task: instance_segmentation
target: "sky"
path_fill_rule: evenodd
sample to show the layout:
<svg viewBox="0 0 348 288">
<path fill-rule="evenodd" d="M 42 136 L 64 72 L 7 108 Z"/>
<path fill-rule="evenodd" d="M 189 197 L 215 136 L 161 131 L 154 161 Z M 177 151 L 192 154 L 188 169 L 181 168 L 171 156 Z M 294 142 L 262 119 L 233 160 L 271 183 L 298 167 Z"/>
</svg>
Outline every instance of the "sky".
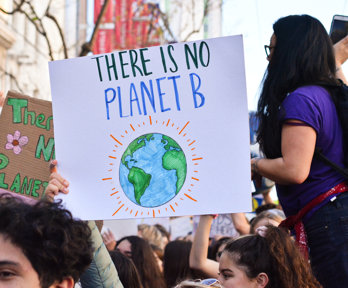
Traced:
<svg viewBox="0 0 348 288">
<path fill-rule="evenodd" d="M 264 49 L 265 44 L 269 45 L 269 41 L 273 31 L 272 26 L 275 21 L 280 18 L 288 15 L 299 14 L 308 14 L 318 19 L 329 32 L 333 15 L 348 15 L 348 0 L 293 0 L 289 1 L 281 0 L 223 0 L 222 15 L 223 21 L 222 30 L 223 36 L 235 35 L 242 34 L 244 42 L 244 53 L 246 73 L 248 104 L 249 110 L 256 110 L 259 89 L 267 64 L 266 55 Z M 348 76 L 348 63 L 343 66 L 344 73 Z"/>
</svg>

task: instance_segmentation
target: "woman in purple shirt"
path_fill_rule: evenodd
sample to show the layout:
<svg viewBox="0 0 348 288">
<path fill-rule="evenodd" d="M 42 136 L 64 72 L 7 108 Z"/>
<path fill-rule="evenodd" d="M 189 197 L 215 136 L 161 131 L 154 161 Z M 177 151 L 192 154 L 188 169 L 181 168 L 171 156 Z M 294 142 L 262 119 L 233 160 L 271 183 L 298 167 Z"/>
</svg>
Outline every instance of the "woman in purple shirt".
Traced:
<svg viewBox="0 0 348 288">
<path fill-rule="evenodd" d="M 347 59 L 348 36 L 335 46 L 336 59 L 331 41 L 323 25 L 316 19 L 307 15 L 295 15 L 279 19 L 273 26 L 274 32 L 269 46 L 265 46 L 269 62 L 263 83 L 263 87 L 259 101 L 257 115 L 260 121 L 257 139 L 266 158 L 251 159 L 252 176 L 259 174 L 276 182 L 278 196 L 287 218 L 287 225 L 296 230 L 297 241 L 304 244 L 307 240 L 312 268 L 323 287 L 340 287 L 348 282 L 348 191 L 348 187 L 343 176 L 313 156 L 315 147 L 321 148 L 325 156 L 342 167 L 344 158 L 342 129 L 338 118 L 333 100 L 333 93 L 318 84 L 338 85 L 337 77 L 342 75 L 340 65 Z"/>
</svg>

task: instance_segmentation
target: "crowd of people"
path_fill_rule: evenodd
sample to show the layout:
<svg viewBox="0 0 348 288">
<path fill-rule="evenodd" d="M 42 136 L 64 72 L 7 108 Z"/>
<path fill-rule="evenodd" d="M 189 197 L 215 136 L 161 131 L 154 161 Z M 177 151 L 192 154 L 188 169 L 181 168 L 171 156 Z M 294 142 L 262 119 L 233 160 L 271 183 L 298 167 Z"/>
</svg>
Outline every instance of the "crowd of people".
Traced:
<svg viewBox="0 0 348 288">
<path fill-rule="evenodd" d="M 275 181 L 280 207 L 267 203 L 259 208 L 255 217 L 249 221 L 240 212 L 231 216 L 240 236 L 210 239 L 209 235 L 214 215 L 202 215 L 192 241 L 188 239 L 171 239 L 170 232 L 160 225 L 139 225 L 138 234 L 116 239 L 110 231 L 100 234 L 101 228 L 95 221 L 84 222 L 75 218 L 55 197 L 60 193 L 69 193 L 69 182 L 56 171 L 57 161 L 52 161 L 50 180 L 43 200 L 33 204 L 3 193 L 0 197 L 0 287 L 71 288 L 78 285 L 83 288 L 114 287 L 136 288 L 213 287 L 236 288 L 285 288 L 344 287 L 348 282 L 348 186 L 345 177 L 315 157 L 314 148 L 318 147 L 333 161 L 344 168 L 344 142 L 341 125 L 336 112 L 334 87 L 340 85 L 339 79 L 346 83 L 341 67 L 348 57 L 348 35 L 334 46 L 322 24 L 316 19 L 307 15 L 295 15 L 281 18 L 274 24 L 270 44 L 265 46 L 269 63 L 264 79 L 257 112 L 259 127 L 257 138 L 263 157 L 251 158 L 251 170 L 253 179 L 258 180 L 262 177 Z"/>
</svg>

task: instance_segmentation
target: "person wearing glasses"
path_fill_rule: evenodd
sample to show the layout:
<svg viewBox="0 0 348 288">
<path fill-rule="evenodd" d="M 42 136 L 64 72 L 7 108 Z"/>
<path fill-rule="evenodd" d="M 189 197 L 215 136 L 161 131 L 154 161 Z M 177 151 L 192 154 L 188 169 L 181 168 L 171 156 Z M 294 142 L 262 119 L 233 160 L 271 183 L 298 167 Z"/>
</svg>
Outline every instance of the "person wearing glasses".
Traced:
<svg viewBox="0 0 348 288">
<path fill-rule="evenodd" d="M 266 53 L 269 63 L 264 77 L 262 90 L 258 103 L 257 116 L 260 120 L 257 139 L 265 158 L 251 158 L 251 168 L 253 177 L 259 175 L 275 181 L 280 203 L 287 217 L 284 225 L 296 231 L 296 237 L 304 254 L 308 251 L 306 244 L 310 247 L 309 254 L 313 270 L 318 279 L 324 287 L 342 287 L 342 283 L 348 283 L 348 186 L 343 176 L 314 156 L 315 147 L 320 148 L 325 156 L 342 167 L 344 156 L 342 130 L 333 99 L 334 95 L 329 87 L 339 85 L 338 78 L 346 82 L 341 67 L 348 57 L 348 36 L 333 46 L 324 26 L 316 19 L 308 15 L 291 15 L 280 19 L 274 23 L 270 44 L 265 46 Z"/>
</svg>

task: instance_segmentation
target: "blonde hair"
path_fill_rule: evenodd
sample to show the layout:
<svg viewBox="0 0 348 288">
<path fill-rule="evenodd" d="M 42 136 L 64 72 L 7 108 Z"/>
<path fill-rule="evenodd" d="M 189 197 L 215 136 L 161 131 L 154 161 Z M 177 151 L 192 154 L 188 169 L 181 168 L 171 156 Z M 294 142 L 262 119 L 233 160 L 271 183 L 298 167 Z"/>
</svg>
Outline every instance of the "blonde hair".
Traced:
<svg viewBox="0 0 348 288">
<path fill-rule="evenodd" d="M 148 241 L 150 245 L 153 245 L 161 249 L 162 251 L 164 248 L 164 241 L 162 233 L 159 230 L 159 229 L 154 226 L 146 224 L 139 224 L 138 227 L 139 236 Z"/>
</svg>

